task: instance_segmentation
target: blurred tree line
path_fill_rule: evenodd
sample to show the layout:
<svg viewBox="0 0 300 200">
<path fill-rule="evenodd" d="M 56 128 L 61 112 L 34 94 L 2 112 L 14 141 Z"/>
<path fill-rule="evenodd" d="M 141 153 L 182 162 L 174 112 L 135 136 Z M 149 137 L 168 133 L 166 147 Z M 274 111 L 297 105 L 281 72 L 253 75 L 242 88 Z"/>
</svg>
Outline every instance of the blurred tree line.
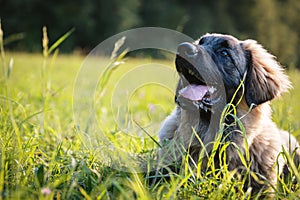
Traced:
<svg viewBox="0 0 300 200">
<path fill-rule="evenodd" d="M 241 39 L 251 38 L 257 40 L 278 57 L 281 63 L 291 66 L 300 66 L 300 48 L 298 48 L 300 35 L 300 0 L 294 0 L 187 0 L 114 0 L 54 0 L 50 1 L 38 0 L 0 0 L 0 16 L 2 20 L 2 25 L 8 43 L 6 48 L 14 50 L 33 51 L 41 51 L 42 26 L 47 25 L 50 39 L 54 41 L 73 27 L 77 30 L 71 36 L 60 48 L 65 52 L 71 52 L 75 50 L 87 52 L 107 38 L 117 33 L 133 28 L 147 26 L 155 26 L 168 28 L 182 32 L 196 39 L 203 34 L 209 32 L 229 33 Z"/>
</svg>

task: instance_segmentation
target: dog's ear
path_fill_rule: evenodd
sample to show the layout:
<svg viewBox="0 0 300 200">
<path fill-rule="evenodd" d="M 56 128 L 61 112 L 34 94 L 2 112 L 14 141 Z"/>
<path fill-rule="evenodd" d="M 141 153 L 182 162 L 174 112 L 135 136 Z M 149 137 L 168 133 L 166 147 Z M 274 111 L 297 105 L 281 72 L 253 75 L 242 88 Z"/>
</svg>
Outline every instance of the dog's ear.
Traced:
<svg viewBox="0 0 300 200">
<path fill-rule="evenodd" d="M 244 40 L 241 44 L 246 53 L 247 60 L 248 66 L 246 78 L 245 83 L 245 98 L 247 103 L 249 107 L 253 104 L 258 105 L 271 100 L 276 97 L 280 95 L 291 87 L 291 84 L 286 75 L 284 74 L 282 66 L 276 61 L 274 56 L 269 53 L 259 44 L 253 40 Z"/>
</svg>

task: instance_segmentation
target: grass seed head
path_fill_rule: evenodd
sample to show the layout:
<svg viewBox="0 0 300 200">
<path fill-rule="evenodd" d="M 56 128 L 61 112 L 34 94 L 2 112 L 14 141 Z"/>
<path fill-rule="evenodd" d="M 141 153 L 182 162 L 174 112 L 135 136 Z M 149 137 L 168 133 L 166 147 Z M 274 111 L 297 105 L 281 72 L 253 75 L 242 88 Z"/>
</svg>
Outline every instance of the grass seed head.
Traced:
<svg viewBox="0 0 300 200">
<path fill-rule="evenodd" d="M 43 32 L 42 44 L 43 50 L 43 54 L 46 58 L 48 55 L 48 48 L 49 40 L 47 34 L 47 27 L 45 26 L 44 25 L 42 30 Z"/>
</svg>

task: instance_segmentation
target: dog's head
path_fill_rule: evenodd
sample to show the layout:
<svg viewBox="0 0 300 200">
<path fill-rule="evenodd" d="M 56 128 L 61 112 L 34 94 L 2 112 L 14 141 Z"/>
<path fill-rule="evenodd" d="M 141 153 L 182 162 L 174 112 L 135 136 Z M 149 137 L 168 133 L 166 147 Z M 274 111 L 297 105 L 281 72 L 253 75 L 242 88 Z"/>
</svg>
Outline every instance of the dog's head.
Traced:
<svg viewBox="0 0 300 200">
<path fill-rule="evenodd" d="M 183 43 L 179 45 L 176 60 L 176 68 L 180 76 L 180 79 L 177 87 L 176 96 L 176 102 L 183 107 L 188 102 L 207 112 L 212 111 L 211 107 L 223 99 L 227 103 L 231 102 L 234 95 L 237 99 L 232 102 L 236 102 L 238 98 L 244 98 L 249 107 L 252 105 L 256 106 L 271 100 L 279 95 L 290 87 L 290 83 L 287 77 L 283 72 L 283 69 L 275 59 L 275 57 L 269 53 L 259 44 L 253 40 L 249 40 L 241 41 L 229 35 L 213 34 L 206 34 L 194 43 Z M 236 93 L 238 87 L 240 91 Z M 241 83 L 244 85 L 239 87 Z M 224 92 L 221 92 L 222 88 Z"/>
</svg>

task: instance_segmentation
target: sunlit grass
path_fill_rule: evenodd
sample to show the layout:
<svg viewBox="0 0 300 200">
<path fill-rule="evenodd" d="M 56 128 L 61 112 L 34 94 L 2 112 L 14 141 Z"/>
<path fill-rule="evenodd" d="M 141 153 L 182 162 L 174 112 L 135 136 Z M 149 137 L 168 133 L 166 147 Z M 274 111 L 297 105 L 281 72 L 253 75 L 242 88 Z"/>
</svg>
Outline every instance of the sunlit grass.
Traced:
<svg viewBox="0 0 300 200">
<path fill-rule="evenodd" d="M 289 76 L 292 83 L 293 88 L 290 89 L 289 92 L 284 94 L 281 98 L 274 101 L 272 105 L 273 111 L 273 118 L 274 120 L 280 128 L 287 130 L 293 134 L 298 138 L 299 141 L 300 137 L 300 105 L 299 101 L 300 97 L 300 90 L 299 71 L 297 70 L 292 70 L 287 72 Z"/>
<path fill-rule="evenodd" d="M 148 174 L 132 173 L 119 170 L 110 159 L 124 156 L 118 151 L 114 151 L 115 155 L 108 155 L 106 149 L 88 147 L 78 131 L 73 120 L 72 99 L 75 78 L 85 57 L 68 55 L 57 55 L 54 60 L 52 56 L 47 57 L 47 65 L 42 68 L 45 57 L 39 54 L 13 53 L 7 52 L 5 56 L 5 61 L 1 61 L 1 67 L 7 69 L 11 57 L 14 59 L 9 76 L 1 73 L 0 92 L 0 145 L 1 149 L 0 174 L 0 183 L 1 197 L 11 199 L 37 198 L 44 199 L 160 199 L 249 199 L 251 195 L 251 189 L 243 191 L 243 179 L 237 175 L 236 171 L 228 171 L 225 164 L 219 169 L 215 169 L 212 161 L 204 174 L 196 163 L 193 169 L 184 162 L 181 171 L 177 174 L 170 175 L 170 181 L 161 180 L 157 184 L 151 185 L 147 183 Z M 128 100 L 126 105 L 131 114 L 129 118 L 119 115 L 117 121 L 115 117 L 118 109 L 112 108 L 110 94 L 122 76 L 131 70 L 146 63 L 152 66 L 159 64 L 174 69 L 173 60 L 167 61 L 129 58 L 126 62 L 118 67 L 103 86 L 108 91 L 98 100 L 103 88 L 99 87 L 95 92 L 95 107 L 97 111 L 98 122 L 106 137 L 116 146 L 140 157 L 136 159 L 144 164 L 128 162 L 133 171 L 137 171 L 151 163 L 151 159 L 155 159 L 155 150 L 158 146 L 155 142 L 158 125 L 171 111 L 175 105 L 172 90 L 153 84 L 146 85 L 138 88 L 128 95 Z M 273 104 L 273 119 L 280 127 L 290 131 L 294 136 L 299 136 L 300 105 L 298 101 L 300 96 L 299 71 L 293 71 L 288 72 L 295 88 Z M 287 183 L 282 183 L 281 189 L 275 190 L 275 197 L 293 199 L 299 197 L 299 185 L 291 181 L 296 178 L 292 174 Z M 176 73 L 166 74 L 161 72 L 155 76 L 162 76 L 174 84 L 174 90 L 176 82 Z M 145 75 L 137 74 L 129 85 L 122 85 L 121 89 L 125 89 L 130 85 L 141 79 L 147 79 Z M 121 93 L 116 97 L 127 99 Z M 47 105 L 45 106 L 45 91 L 47 95 Z M 225 155 L 224 147 L 219 154 Z M 123 124 L 128 128 L 126 133 Z M 43 74 L 46 70 L 47 79 Z M 103 141 L 99 136 L 100 145 Z M 101 58 L 95 61 L 101 63 Z M 46 87 L 41 83 L 46 83 Z"/>
</svg>

